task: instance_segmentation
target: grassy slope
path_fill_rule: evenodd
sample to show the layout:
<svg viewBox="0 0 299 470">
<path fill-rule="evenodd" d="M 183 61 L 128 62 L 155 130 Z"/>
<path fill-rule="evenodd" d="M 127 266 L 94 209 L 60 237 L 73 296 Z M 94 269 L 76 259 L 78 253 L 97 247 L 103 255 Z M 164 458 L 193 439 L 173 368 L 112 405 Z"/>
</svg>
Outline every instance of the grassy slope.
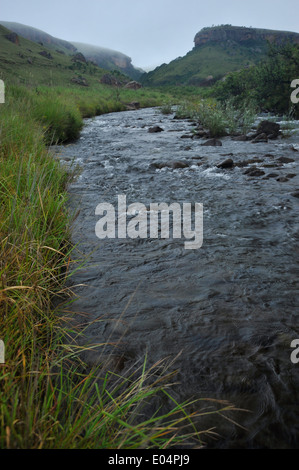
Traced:
<svg viewBox="0 0 299 470">
<path fill-rule="evenodd" d="M 19 36 L 20 45 L 15 44 L 4 37 L 10 32 L 5 28 L 0 25 L 0 78 L 11 82 L 32 85 L 45 85 L 47 86 L 60 85 L 77 87 L 71 83 L 71 79 L 79 75 L 85 77 L 91 85 L 96 84 L 106 71 L 89 63 L 86 64 L 79 62 L 74 63 L 71 56 L 59 53 Z M 44 57 L 39 53 L 46 50 L 52 55 L 53 60 Z"/>
<path fill-rule="evenodd" d="M 67 41 L 56 38 L 41 30 L 23 24 L 12 22 L 0 21 L 0 25 L 1 25 L 8 29 L 29 40 L 36 43 L 42 43 L 48 48 L 54 50 L 59 50 L 69 54 L 76 53 L 76 48 L 72 44 Z"/>
<path fill-rule="evenodd" d="M 265 57 L 266 51 L 266 45 L 260 42 L 255 44 L 251 44 L 249 48 L 241 45 L 229 46 L 213 43 L 208 44 L 195 48 L 186 55 L 173 61 L 168 64 L 164 64 L 153 71 L 143 76 L 141 81 L 145 85 L 155 86 L 168 85 L 197 85 L 207 77 L 211 75 L 217 79 L 223 77 L 226 73 L 237 70 L 245 66 L 255 64 Z M 257 46 L 262 52 L 254 50 Z"/>
<path fill-rule="evenodd" d="M 138 80 L 142 73 L 131 64 L 131 59 L 123 53 L 116 51 L 86 44 L 78 43 L 73 43 L 56 38 L 46 33 L 35 28 L 17 23 L 3 22 L 3 20 L 0 24 L 23 37 L 38 44 L 43 43 L 46 48 L 54 52 L 61 51 L 68 55 L 71 55 L 79 51 L 83 53 L 87 59 L 94 61 L 99 67 L 108 70 L 118 70 L 120 73 L 128 75 L 132 79 Z"/>
</svg>

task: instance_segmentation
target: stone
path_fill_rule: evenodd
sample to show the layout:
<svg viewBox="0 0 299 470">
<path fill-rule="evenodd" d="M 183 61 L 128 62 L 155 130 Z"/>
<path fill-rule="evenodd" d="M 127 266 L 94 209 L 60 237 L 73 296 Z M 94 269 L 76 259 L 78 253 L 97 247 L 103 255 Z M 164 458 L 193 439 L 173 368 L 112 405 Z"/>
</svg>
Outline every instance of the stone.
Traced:
<svg viewBox="0 0 299 470">
<path fill-rule="evenodd" d="M 279 157 L 278 160 L 280 163 L 293 163 L 295 160 L 291 158 L 287 157 Z"/>
<path fill-rule="evenodd" d="M 110 74 L 104 74 L 101 78 L 100 83 L 107 85 L 114 86 L 120 86 L 122 85 L 120 81 L 115 78 L 115 77 Z"/>
<path fill-rule="evenodd" d="M 290 180 L 286 177 L 280 177 L 275 181 L 282 182 L 286 182 Z"/>
<path fill-rule="evenodd" d="M 50 60 L 53 60 L 53 58 L 51 54 L 50 53 L 50 52 L 44 50 L 44 51 L 39 52 L 39 56 L 40 55 Z"/>
<path fill-rule="evenodd" d="M 127 83 L 123 88 L 136 90 L 142 88 L 142 86 L 139 82 L 135 81 L 131 81 Z"/>
<path fill-rule="evenodd" d="M 232 137 L 232 140 L 235 141 L 247 141 L 248 139 L 247 135 L 238 135 L 240 136 L 236 136 Z"/>
<path fill-rule="evenodd" d="M 290 194 L 294 197 L 299 198 L 299 190 L 296 191 Z"/>
<path fill-rule="evenodd" d="M 71 79 L 71 82 L 79 85 L 82 86 L 88 87 L 89 86 L 85 78 L 80 76 L 76 77 L 75 77 Z"/>
<path fill-rule="evenodd" d="M 257 134 L 266 134 L 266 136 L 271 136 L 271 138 L 277 138 L 279 134 L 280 130 L 280 125 L 271 121 L 265 120 L 259 123 L 257 130 Z"/>
<path fill-rule="evenodd" d="M 204 130 L 199 130 L 195 132 L 192 136 L 193 139 L 199 139 L 204 137 L 208 137 L 209 136 L 209 132 Z"/>
<path fill-rule="evenodd" d="M 268 142 L 268 138 L 266 133 L 261 133 L 257 135 L 252 141 L 252 143 L 259 143 L 266 142 L 264 143 Z"/>
<path fill-rule="evenodd" d="M 212 139 L 211 139 L 200 145 L 205 146 L 222 146 L 222 142 L 221 141 L 214 138 Z"/>
<path fill-rule="evenodd" d="M 129 110 L 135 110 L 140 109 L 140 103 L 138 102 L 130 102 L 132 103 L 128 103 L 126 106 L 126 109 Z"/>
<path fill-rule="evenodd" d="M 221 163 L 217 165 L 217 168 L 224 169 L 230 169 L 234 167 L 234 161 L 232 159 L 228 159 L 226 160 Z"/>
<path fill-rule="evenodd" d="M 187 163 L 183 161 L 175 161 L 174 163 L 173 161 L 172 168 L 175 169 L 183 169 L 189 167 L 188 163 Z"/>
<path fill-rule="evenodd" d="M 154 127 L 149 128 L 148 132 L 151 133 L 157 133 L 162 132 L 165 130 L 163 129 L 162 128 L 158 126 L 154 126 Z"/>
<path fill-rule="evenodd" d="M 250 168 L 245 171 L 244 174 L 251 177 L 257 177 L 265 175 L 265 172 L 262 170 L 258 168 L 253 168 L 255 167 L 251 168 Z"/>
</svg>

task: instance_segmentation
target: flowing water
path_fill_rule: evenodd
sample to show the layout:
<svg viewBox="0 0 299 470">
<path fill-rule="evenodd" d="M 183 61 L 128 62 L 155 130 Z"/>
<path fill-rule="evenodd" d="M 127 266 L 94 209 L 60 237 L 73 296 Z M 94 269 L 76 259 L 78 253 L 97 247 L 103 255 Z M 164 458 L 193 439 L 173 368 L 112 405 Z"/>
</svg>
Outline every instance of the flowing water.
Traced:
<svg viewBox="0 0 299 470">
<path fill-rule="evenodd" d="M 208 440 L 208 446 L 221 448 L 297 448 L 299 443 L 299 365 L 291 362 L 291 342 L 299 337 L 298 318 L 298 263 L 299 243 L 298 198 L 292 195 L 299 190 L 298 153 L 298 134 L 265 143 L 237 142 L 228 137 L 222 139 L 223 147 L 201 146 L 204 140 L 180 138 L 192 130 L 192 123 L 160 114 L 155 108 L 106 115 L 87 120 L 80 139 L 75 143 L 60 149 L 60 160 L 79 164 L 82 172 L 69 188 L 71 209 L 80 209 L 73 227 L 73 241 L 80 244 L 80 252 L 90 255 L 84 267 L 74 273 L 72 279 L 78 298 L 70 309 L 87 314 L 86 341 L 92 344 L 110 342 L 106 352 L 115 358 L 117 370 L 124 374 L 135 364 L 142 363 L 147 353 L 148 366 L 163 358 L 176 359 L 171 368 L 178 370 L 172 395 L 181 402 L 193 396 L 227 400 L 248 412 L 240 411 L 229 415 L 246 429 L 213 415 L 203 418 L 202 426 L 216 426 L 219 436 L 217 440 Z M 117 195 L 126 195 L 128 205 L 139 201 L 148 207 L 150 203 L 203 203 L 203 246 L 196 250 L 186 250 L 183 239 L 97 239 L 94 228 L 100 217 L 95 215 L 97 205 L 106 201 L 117 209 Z M 103 353 L 103 346 L 88 353 L 85 358 L 89 364 L 96 364 Z M 232 169 L 218 169 L 217 164 L 230 157 L 237 165 Z M 253 166 L 262 169 L 265 174 L 257 177 L 244 174 L 246 169 Z M 186 168 L 156 167 L 175 161 L 188 163 Z M 165 132 L 149 133 L 147 129 L 158 124 Z"/>
</svg>

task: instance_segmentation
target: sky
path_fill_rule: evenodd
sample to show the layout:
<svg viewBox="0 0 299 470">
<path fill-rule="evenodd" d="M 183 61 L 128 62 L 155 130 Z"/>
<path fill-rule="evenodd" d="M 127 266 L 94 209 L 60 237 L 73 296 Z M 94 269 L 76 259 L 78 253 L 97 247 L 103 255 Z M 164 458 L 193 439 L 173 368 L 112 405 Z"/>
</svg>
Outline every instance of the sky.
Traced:
<svg viewBox="0 0 299 470">
<path fill-rule="evenodd" d="M 52 0 L 48 1 L 34 0 L 1 0 L 0 13 L 0 20 L 22 23 L 42 30 L 60 39 L 96 45 L 119 51 L 131 57 L 133 65 L 148 70 L 164 63 L 168 63 L 179 56 L 183 56 L 193 48 L 195 34 L 206 26 L 224 24 L 299 32 L 299 0 L 291 0 L 154 0 Z"/>
</svg>

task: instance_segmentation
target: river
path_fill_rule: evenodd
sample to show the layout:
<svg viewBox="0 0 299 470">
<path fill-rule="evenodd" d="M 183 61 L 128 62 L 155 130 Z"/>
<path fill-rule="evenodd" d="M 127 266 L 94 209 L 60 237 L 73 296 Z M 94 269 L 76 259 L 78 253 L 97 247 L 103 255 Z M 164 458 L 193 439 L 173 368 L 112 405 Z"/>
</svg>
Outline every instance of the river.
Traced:
<svg viewBox="0 0 299 470">
<path fill-rule="evenodd" d="M 213 427 L 219 434 L 218 439 L 207 439 L 207 446 L 214 448 L 297 448 L 299 443 L 299 365 L 291 361 L 291 342 L 299 337 L 298 318 L 298 261 L 299 245 L 298 198 L 292 194 L 299 190 L 298 152 L 298 133 L 266 143 L 239 142 L 227 137 L 221 139 L 223 145 L 218 147 L 201 146 L 205 139 L 181 138 L 192 131 L 192 123 L 184 120 L 173 119 L 173 115 L 162 115 L 156 108 L 103 115 L 86 121 L 80 140 L 59 150 L 60 161 L 80 165 L 81 173 L 69 188 L 71 210 L 78 213 L 73 226 L 73 243 L 78 243 L 81 256 L 90 255 L 83 268 L 74 272 L 71 279 L 77 299 L 69 308 L 75 312 L 84 312 L 86 322 L 85 337 L 88 344 L 107 343 L 103 353 L 103 346 L 90 351 L 84 356 L 87 363 L 94 366 L 104 354 L 114 359 L 118 373 L 124 374 L 137 364 L 141 364 L 147 354 L 148 367 L 163 358 L 175 361 L 169 367 L 178 370 L 172 394 L 179 401 L 202 397 L 226 400 L 244 410 L 229 414 L 241 427 L 216 415 L 206 416 L 199 425 Z M 118 195 L 126 195 L 128 205 L 137 202 L 149 207 L 150 203 L 203 203 L 203 243 L 200 249 L 185 249 L 185 239 L 121 238 L 99 240 L 95 233 L 95 227 L 100 217 L 94 213 L 99 203 L 111 203 L 116 209 Z M 216 166 L 228 158 L 232 158 L 236 165 L 231 169 L 221 169 Z M 250 176 L 244 172 L 254 165 L 265 172 L 260 176 Z M 148 133 L 149 128 L 159 125 L 164 132 Z M 181 162 L 175 170 L 168 163 Z"/>
</svg>

